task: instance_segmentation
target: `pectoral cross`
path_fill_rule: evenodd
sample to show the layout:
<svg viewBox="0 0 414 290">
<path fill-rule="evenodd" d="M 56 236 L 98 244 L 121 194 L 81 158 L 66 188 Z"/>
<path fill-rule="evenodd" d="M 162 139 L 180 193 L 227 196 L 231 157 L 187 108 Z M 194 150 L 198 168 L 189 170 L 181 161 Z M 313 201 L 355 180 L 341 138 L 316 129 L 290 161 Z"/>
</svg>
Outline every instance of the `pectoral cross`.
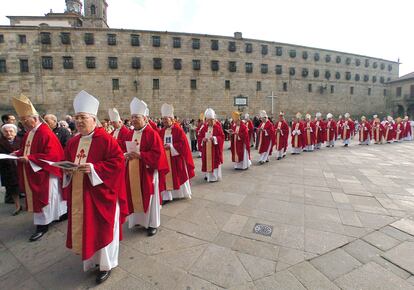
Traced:
<svg viewBox="0 0 414 290">
<path fill-rule="evenodd" d="M 136 139 L 133 141 L 137 144 L 135 145 L 139 145 L 140 144 L 138 140 Z"/>
<path fill-rule="evenodd" d="M 79 158 L 78 165 L 82 164 L 81 163 L 81 160 L 87 157 L 85 153 L 84 149 L 81 149 L 79 153 L 79 154 L 76 155 L 77 158 Z"/>
</svg>

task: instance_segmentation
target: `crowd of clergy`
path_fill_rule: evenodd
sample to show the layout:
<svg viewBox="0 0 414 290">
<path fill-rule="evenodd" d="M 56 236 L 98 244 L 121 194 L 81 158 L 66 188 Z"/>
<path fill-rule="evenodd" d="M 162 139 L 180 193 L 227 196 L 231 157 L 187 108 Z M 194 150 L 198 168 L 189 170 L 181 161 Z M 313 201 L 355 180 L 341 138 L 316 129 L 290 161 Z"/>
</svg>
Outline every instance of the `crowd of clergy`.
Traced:
<svg viewBox="0 0 414 290">
<path fill-rule="evenodd" d="M 73 118 L 77 133 L 63 144 L 60 136 L 48 122 L 44 122 L 27 96 L 13 97 L 12 103 L 26 132 L 18 145 L 10 146 L 12 138 L 18 130 L 14 124 L 4 124 L 1 129 L 3 139 L 9 140 L 1 161 L 17 164 L 16 171 L 11 174 L 18 177 L 18 186 L 25 194 L 26 210 L 32 213 L 36 229 L 29 240 L 35 242 L 45 235 L 53 222 L 68 220 L 66 246 L 82 258 L 84 271 L 97 269 L 96 283 L 101 283 L 109 277 L 112 269 L 118 265 L 119 243 L 122 237 L 122 226 L 126 221 L 130 229 L 141 225 L 150 237 L 156 234 L 161 222 L 160 213 L 163 205 L 175 199 L 190 199 L 192 194 L 190 181 L 195 175 L 195 166 L 187 135 L 175 118 L 173 105 L 165 104 L 161 106 L 162 128 L 158 127 L 149 117 L 149 108 L 144 101 L 134 98 L 130 104 L 130 127 L 125 126 L 116 108 L 109 109 L 108 114 L 113 131 L 108 132 L 98 119 L 99 99 L 82 90 L 75 98 L 73 104 L 75 114 Z M 255 126 L 247 113 L 243 115 L 239 112 L 232 112 L 231 124 L 224 129 L 211 107 L 201 114 L 195 130 L 195 137 L 201 160 L 201 171 L 206 182 L 216 182 L 222 179 L 223 152 L 226 135 L 230 142 L 231 158 L 235 170 L 246 170 L 252 165 L 251 148 L 257 148 L 259 155 L 257 162 L 260 166 L 269 161 L 273 152 L 277 161 L 286 157 L 289 141 L 293 155 L 321 149 L 323 145 L 333 148 L 339 140 L 347 147 L 356 134 L 360 145 L 379 144 L 412 140 L 411 122 L 407 117 L 394 120 L 390 116 L 382 121 L 375 115 L 370 121 L 363 117 L 357 124 L 347 112 L 336 121 L 330 113 L 324 119 L 320 112 L 313 117 L 306 113 L 304 120 L 299 112 L 289 126 L 282 111 L 276 121 L 272 123 L 264 110 L 259 112 L 260 122 Z M 19 203 L 15 213 L 22 209 Z"/>
</svg>

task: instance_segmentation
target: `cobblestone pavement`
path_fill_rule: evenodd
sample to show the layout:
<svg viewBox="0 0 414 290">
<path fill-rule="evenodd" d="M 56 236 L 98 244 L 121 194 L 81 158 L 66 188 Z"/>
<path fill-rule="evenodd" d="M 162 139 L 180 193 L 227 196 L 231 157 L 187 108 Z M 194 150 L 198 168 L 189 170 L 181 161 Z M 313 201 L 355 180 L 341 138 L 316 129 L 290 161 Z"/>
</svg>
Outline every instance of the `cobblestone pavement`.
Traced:
<svg viewBox="0 0 414 290">
<path fill-rule="evenodd" d="M 248 171 L 234 171 L 230 162 L 230 153 L 226 150 L 222 182 L 206 184 L 200 172 L 200 159 L 195 159 L 198 172 L 193 181 L 193 198 L 189 200 L 178 200 L 164 206 L 162 210 L 162 225 L 157 236 L 148 238 L 142 228 L 124 229 L 124 238 L 121 243 L 119 265 L 113 272 L 109 280 L 95 288 L 108 289 L 348 289 L 414 289 L 414 151 L 414 142 L 396 144 L 359 146 L 354 143 L 348 148 L 338 146 L 296 156 L 289 155 L 281 161 L 276 161 L 273 156 L 271 162 L 260 166 L 255 163 Z M 37 242 L 29 243 L 28 238 L 34 229 L 31 215 L 25 213 L 12 218 L 13 205 L 0 204 L 0 289 L 85 289 L 94 287 L 95 272 L 83 272 L 80 258 L 65 248 L 66 222 L 53 225 L 45 237 Z M 257 159 L 257 152 L 253 150 L 252 157 Z"/>
</svg>

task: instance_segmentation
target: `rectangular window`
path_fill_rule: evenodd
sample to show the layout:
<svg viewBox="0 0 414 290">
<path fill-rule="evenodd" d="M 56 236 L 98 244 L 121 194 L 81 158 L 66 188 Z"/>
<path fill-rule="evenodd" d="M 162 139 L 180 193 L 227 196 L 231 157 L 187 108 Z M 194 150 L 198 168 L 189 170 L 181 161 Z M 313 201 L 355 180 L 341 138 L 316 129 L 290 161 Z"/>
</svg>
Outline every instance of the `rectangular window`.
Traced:
<svg viewBox="0 0 414 290">
<path fill-rule="evenodd" d="M 23 73 L 29 72 L 29 66 L 28 59 L 20 59 L 20 72 Z"/>
<path fill-rule="evenodd" d="M 192 48 L 195 49 L 200 49 L 200 39 L 193 38 L 192 41 Z"/>
<path fill-rule="evenodd" d="M 383 95 L 384 97 L 387 96 L 387 90 L 385 88 L 383 91 Z"/>
<path fill-rule="evenodd" d="M 43 69 L 53 69 L 53 58 L 48 56 L 43 56 L 42 59 L 42 65 Z"/>
<path fill-rule="evenodd" d="M 281 75 L 283 71 L 282 70 L 282 65 L 276 65 L 275 69 L 275 73 L 278 75 Z"/>
<path fill-rule="evenodd" d="M 63 68 L 66 69 L 73 69 L 74 64 L 73 63 L 73 58 L 69 56 L 65 56 L 64 58 L 63 56 Z"/>
<path fill-rule="evenodd" d="M 413 98 L 414 96 L 414 85 L 411 85 L 410 88 L 410 97 Z"/>
<path fill-rule="evenodd" d="M 173 59 L 173 64 L 174 70 L 181 70 L 182 68 L 182 60 L 180 59 Z"/>
<path fill-rule="evenodd" d="M 19 42 L 20 44 L 24 44 L 28 41 L 26 39 L 26 35 L 21 35 L 17 36 L 19 37 Z"/>
<path fill-rule="evenodd" d="M 402 87 L 397 87 L 396 90 L 396 95 L 397 97 L 401 97 L 402 93 Z"/>
<path fill-rule="evenodd" d="M 219 41 L 217 40 L 211 40 L 211 50 L 218 50 L 219 48 Z"/>
<path fill-rule="evenodd" d="M 116 69 L 118 68 L 117 57 L 108 57 L 108 67 L 111 69 Z"/>
<path fill-rule="evenodd" d="M 141 68 L 141 64 L 140 59 L 139 57 L 133 57 L 132 60 L 131 67 L 134 69 L 139 69 Z"/>
<path fill-rule="evenodd" d="M 162 59 L 160 58 L 153 58 L 153 69 L 157 69 L 158 70 L 162 68 Z"/>
<path fill-rule="evenodd" d="M 276 56 L 282 56 L 283 55 L 283 51 L 282 47 L 276 47 Z"/>
<path fill-rule="evenodd" d="M 140 46 L 140 36 L 136 34 L 131 34 L 131 46 Z"/>
<path fill-rule="evenodd" d="M 262 85 L 260 81 L 257 81 L 256 84 L 256 91 L 261 91 L 262 89 Z"/>
<path fill-rule="evenodd" d="M 353 95 L 354 93 L 354 88 L 352 85 L 350 88 L 350 94 Z"/>
<path fill-rule="evenodd" d="M 228 47 L 228 51 L 233 52 L 237 51 L 236 50 L 236 42 L 232 41 L 230 41 Z"/>
<path fill-rule="evenodd" d="M 334 93 L 334 85 L 331 85 L 330 88 L 331 95 L 332 94 Z"/>
<path fill-rule="evenodd" d="M 62 44 L 67 45 L 71 44 L 71 42 L 70 33 L 66 32 L 62 32 L 60 35 L 61 41 Z"/>
<path fill-rule="evenodd" d="M 119 79 L 112 79 L 112 89 L 113 91 L 118 90 L 119 90 Z"/>
<path fill-rule="evenodd" d="M 288 91 L 287 82 L 283 82 L 283 91 Z"/>
<path fill-rule="evenodd" d="M 192 60 L 192 64 L 193 70 L 200 70 L 201 68 L 201 61 L 199 60 Z"/>
<path fill-rule="evenodd" d="M 86 45 L 93 45 L 94 43 L 94 34 L 92 33 L 85 33 L 84 36 L 84 40 Z"/>
<path fill-rule="evenodd" d="M 211 63 L 211 67 L 212 71 L 218 71 L 219 69 L 219 61 L 215 60 L 212 60 Z"/>
<path fill-rule="evenodd" d="M 263 74 L 267 74 L 268 72 L 268 65 L 266 64 L 261 64 L 261 73 Z"/>
<path fill-rule="evenodd" d="M 251 53 L 253 52 L 253 48 L 252 43 L 246 43 L 245 46 L 245 52 L 247 53 Z"/>
<path fill-rule="evenodd" d="M 195 79 L 191 79 L 190 82 L 190 86 L 192 90 L 198 89 L 197 88 L 197 80 Z"/>
<path fill-rule="evenodd" d="M 152 46 L 155 47 L 160 47 L 161 45 L 161 40 L 160 36 L 152 36 Z"/>
<path fill-rule="evenodd" d="M 236 67 L 236 62 L 234 61 L 229 61 L 229 66 L 228 68 L 230 72 L 236 72 L 237 68 Z"/>
<path fill-rule="evenodd" d="M 245 63 L 245 67 L 246 73 L 252 73 L 253 71 L 253 63 Z"/>
<path fill-rule="evenodd" d="M 368 94 L 370 97 L 371 93 L 371 88 L 368 88 Z"/>
<path fill-rule="evenodd" d="M 225 88 L 226 90 L 230 90 L 230 80 L 225 80 Z"/>
<path fill-rule="evenodd" d="M 173 48 L 181 48 L 181 38 L 179 37 L 174 37 L 173 40 Z"/>
<path fill-rule="evenodd" d="M 0 73 L 6 73 L 7 71 L 6 64 L 6 60 L 4 59 L 0 59 Z"/>
<path fill-rule="evenodd" d="M 0 43 L 4 43 L 4 35 L 2 34 L 0 34 Z"/>
<path fill-rule="evenodd" d="M 160 88 L 160 80 L 158 79 L 153 79 L 153 90 L 159 90 Z"/>
<path fill-rule="evenodd" d="M 108 34 L 107 37 L 107 41 L 108 45 L 116 45 L 117 43 L 117 41 L 116 34 Z"/>
<path fill-rule="evenodd" d="M 41 44 L 47 45 L 51 44 L 51 34 L 48 32 L 41 32 L 40 34 Z"/>
<path fill-rule="evenodd" d="M 86 66 L 88 69 L 92 69 L 96 68 L 96 58 L 94 57 L 86 57 Z"/>
<path fill-rule="evenodd" d="M 268 45 L 261 45 L 261 54 L 263 55 L 267 55 L 268 53 Z"/>
<path fill-rule="evenodd" d="M 312 84 L 308 84 L 308 92 L 312 92 Z"/>
</svg>

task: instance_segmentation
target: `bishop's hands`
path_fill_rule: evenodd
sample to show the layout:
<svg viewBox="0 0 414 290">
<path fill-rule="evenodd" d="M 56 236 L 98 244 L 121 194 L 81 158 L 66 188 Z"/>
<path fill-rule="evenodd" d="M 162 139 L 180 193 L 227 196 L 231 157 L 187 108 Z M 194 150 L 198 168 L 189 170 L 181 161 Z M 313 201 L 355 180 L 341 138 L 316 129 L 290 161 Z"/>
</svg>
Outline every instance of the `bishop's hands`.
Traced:
<svg viewBox="0 0 414 290">
<path fill-rule="evenodd" d="M 82 163 L 84 164 L 80 164 L 78 167 L 71 169 L 63 169 L 63 173 L 67 174 L 68 175 L 73 175 L 74 172 L 78 172 L 86 174 L 88 174 L 92 172 L 92 168 L 91 163 Z"/>
<path fill-rule="evenodd" d="M 141 159 L 141 156 L 139 152 L 130 152 L 125 154 L 125 158 L 128 160 L 139 159 Z"/>
<path fill-rule="evenodd" d="M 171 144 L 167 143 L 165 144 L 164 145 L 164 149 L 171 149 Z"/>
</svg>

